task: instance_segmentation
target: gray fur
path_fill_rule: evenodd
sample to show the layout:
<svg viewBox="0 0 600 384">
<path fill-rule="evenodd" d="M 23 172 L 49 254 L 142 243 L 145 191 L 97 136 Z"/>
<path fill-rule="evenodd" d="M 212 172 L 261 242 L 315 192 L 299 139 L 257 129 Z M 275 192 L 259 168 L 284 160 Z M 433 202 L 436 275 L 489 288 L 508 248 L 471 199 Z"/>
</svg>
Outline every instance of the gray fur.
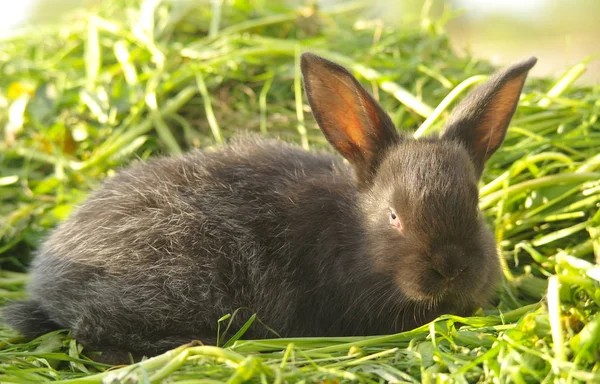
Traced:
<svg viewBox="0 0 600 384">
<path fill-rule="evenodd" d="M 361 151 L 360 157 L 348 156 L 355 169 L 334 155 L 310 152 L 276 141 L 247 137 L 212 152 L 195 151 L 177 158 L 160 158 L 122 170 L 88 198 L 43 244 L 31 268 L 30 300 L 8 308 L 4 317 L 17 329 L 31 338 L 54 328 L 67 327 L 80 342 L 93 348 L 122 350 L 152 355 L 194 339 L 214 344 L 218 318 L 239 308 L 247 308 L 235 321 L 233 328 L 241 326 L 250 313 L 257 313 L 260 319 L 283 336 L 329 336 L 386 334 L 411 329 L 447 312 L 465 315 L 489 300 L 501 275 L 494 240 L 477 210 L 479 165 L 468 140 L 456 133 L 451 137 L 416 140 L 398 135 L 375 101 L 361 94 L 371 111 L 369 116 L 358 106 L 354 112 L 365 122 L 377 112 L 376 123 L 364 127 L 375 146 L 361 149 L 358 143 L 339 143 L 350 136 L 330 131 L 327 136 L 334 147 Z M 319 94 L 318 79 L 332 71 L 341 79 L 354 79 L 345 69 L 308 53 L 301 58 L 305 76 L 316 76 L 306 91 L 321 128 L 327 103 Z M 394 207 L 403 220 L 403 234 L 390 226 L 389 207 Z M 253 325 L 245 336 L 253 339 L 273 336 L 261 325 Z M 332 85 L 356 88 L 361 86 L 354 80 Z M 444 276 L 461 272 L 457 279 L 447 281 Z M 482 90 L 492 100 L 496 89 Z M 28 318 L 26 312 L 35 310 L 36 316 Z M 494 87 L 502 87 L 502 81 L 495 80 Z"/>
</svg>

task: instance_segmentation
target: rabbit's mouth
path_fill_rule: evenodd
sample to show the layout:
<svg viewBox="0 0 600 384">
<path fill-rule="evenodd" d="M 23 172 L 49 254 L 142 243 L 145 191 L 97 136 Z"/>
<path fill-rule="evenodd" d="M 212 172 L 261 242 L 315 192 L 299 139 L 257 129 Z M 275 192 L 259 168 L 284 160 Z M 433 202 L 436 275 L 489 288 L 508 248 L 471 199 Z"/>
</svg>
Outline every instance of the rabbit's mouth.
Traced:
<svg viewBox="0 0 600 384">
<path fill-rule="evenodd" d="M 468 316 L 472 314 L 474 309 L 480 305 L 478 298 L 456 292 L 445 291 L 444 293 L 419 300 L 418 304 L 427 308 L 431 308 L 432 311 L 436 313 L 436 317 L 443 314 L 451 314 L 461 316 Z"/>
<path fill-rule="evenodd" d="M 477 295 L 470 294 L 478 291 L 466 286 L 472 283 L 471 279 L 464 277 L 451 279 L 439 277 L 434 274 L 426 274 L 420 275 L 421 279 L 403 279 L 397 278 L 396 281 L 406 298 L 415 303 L 422 304 L 433 309 L 438 309 L 444 313 L 463 314 L 475 306 L 479 305 L 480 299 Z"/>
<path fill-rule="evenodd" d="M 397 326 L 400 331 L 407 330 L 427 323 L 442 315 L 449 314 L 463 317 L 472 315 L 475 309 L 480 305 L 476 298 L 458 294 L 449 291 L 436 295 L 421 295 L 418 299 L 414 296 L 410 297 L 409 304 L 403 301 L 399 307 L 406 313 L 399 317 Z M 412 318 L 414 324 L 407 326 Z"/>
</svg>

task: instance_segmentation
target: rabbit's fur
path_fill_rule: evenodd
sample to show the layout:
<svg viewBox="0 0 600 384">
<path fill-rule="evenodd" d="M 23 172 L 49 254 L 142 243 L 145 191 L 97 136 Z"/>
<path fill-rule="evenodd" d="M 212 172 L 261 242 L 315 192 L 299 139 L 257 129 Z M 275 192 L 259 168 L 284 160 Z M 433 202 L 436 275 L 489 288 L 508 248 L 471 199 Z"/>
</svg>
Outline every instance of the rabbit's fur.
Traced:
<svg viewBox="0 0 600 384">
<path fill-rule="evenodd" d="M 398 134 L 389 117 L 351 74 L 338 65 L 308 53 L 301 60 L 306 92 L 316 119 L 330 143 L 350 162 L 326 153 L 310 153 L 282 142 L 249 137 L 212 152 L 197 151 L 178 158 L 161 158 L 125 169 L 109 180 L 47 238 L 33 264 L 29 300 L 9 306 L 4 315 L 10 324 L 29 337 L 55 329 L 67 327 L 80 342 L 93 348 L 122 350 L 151 355 L 195 339 L 214 344 L 218 318 L 241 307 L 247 312 L 234 318 L 233 328 L 240 327 L 251 312 L 283 336 L 326 336 L 388 334 L 413 328 L 446 313 L 466 315 L 489 300 L 501 276 L 495 243 L 479 212 L 477 184 L 486 160 L 501 144 L 527 74 L 536 59 L 521 62 L 501 72 L 471 93 L 455 110 L 441 138 L 414 139 Z M 253 325 L 244 337 L 251 338 L 272 337 L 265 327 Z"/>
</svg>

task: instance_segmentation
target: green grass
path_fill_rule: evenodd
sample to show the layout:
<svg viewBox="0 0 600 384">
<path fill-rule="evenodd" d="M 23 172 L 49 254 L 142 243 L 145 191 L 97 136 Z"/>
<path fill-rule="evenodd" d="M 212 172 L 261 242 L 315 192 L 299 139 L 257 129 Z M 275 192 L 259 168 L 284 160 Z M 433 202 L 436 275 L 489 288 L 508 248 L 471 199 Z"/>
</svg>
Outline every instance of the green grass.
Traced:
<svg viewBox="0 0 600 384">
<path fill-rule="evenodd" d="M 326 145 L 309 111 L 301 90 L 297 55 L 307 49 L 347 65 L 374 92 L 400 128 L 420 134 L 440 129 L 454 102 L 494 70 L 488 63 L 452 54 L 443 26 L 449 15 L 432 21 L 425 12 L 417 27 L 398 28 L 362 19 L 367 3 L 348 3 L 326 13 L 309 8 L 295 10 L 262 2 L 224 1 L 221 8 L 186 9 L 148 0 L 140 7 L 108 0 L 96 14 L 3 41 L 0 51 L 0 124 L 4 127 L 0 150 L 0 302 L 24 297 L 26 267 L 41 238 L 70 212 L 98 182 L 134 159 L 161 154 L 177 154 L 194 147 L 209 148 L 242 131 L 254 131 L 314 148 Z M 156 382 L 192 383 L 241 382 L 437 382 L 600 382 L 600 267 L 593 262 L 600 258 L 600 86 L 582 87 L 572 84 L 587 66 L 584 62 L 566 71 L 561 79 L 530 79 L 504 145 L 489 162 L 481 187 L 481 207 L 495 231 L 506 268 L 497 306 L 469 318 L 446 316 L 410 332 L 379 337 L 315 338 L 242 342 L 234 329 L 221 337 L 223 348 L 204 346 L 183 347 L 133 366 L 114 368 L 91 362 L 78 344 L 65 332 L 54 332 L 29 342 L 5 327 L 0 327 L 0 383 L 29 383 L 54 380 L 77 383 Z"/>
</svg>

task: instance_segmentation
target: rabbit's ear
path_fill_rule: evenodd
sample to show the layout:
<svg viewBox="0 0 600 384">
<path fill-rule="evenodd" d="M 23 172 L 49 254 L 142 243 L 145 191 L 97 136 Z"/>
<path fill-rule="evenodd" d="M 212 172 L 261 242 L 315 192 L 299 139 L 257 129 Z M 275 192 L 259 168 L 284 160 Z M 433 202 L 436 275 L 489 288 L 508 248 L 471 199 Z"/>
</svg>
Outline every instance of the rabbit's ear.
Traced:
<svg viewBox="0 0 600 384">
<path fill-rule="evenodd" d="M 442 137 L 448 139 L 460 141 L 468 149 L 476 167 L 477 172 L 480 176 L 485 163 L 500 146 L 503 141 L 511 119 L 516 109 L 521 91 L 529 70 L 534 66 L 537 60 L 534 56 L 526 60 L 517 63 L 495 74 L 486 82 L 474 89 L 454 110 L 449 119 Z"/>
<path fill-rule="evenodd" d="M 327 139 L 355 168 L 360 184 L 364 185 L 370 182 L 383 154 L 388 147 L 398 142 L 400 138 L 390 118 L 373 98 L 347 70 L 337 64 L 310 53 L 304 53 L 301 57 L 301 67 L 306 94 L 314 116 L 320 128 Z"/>
</svg>

